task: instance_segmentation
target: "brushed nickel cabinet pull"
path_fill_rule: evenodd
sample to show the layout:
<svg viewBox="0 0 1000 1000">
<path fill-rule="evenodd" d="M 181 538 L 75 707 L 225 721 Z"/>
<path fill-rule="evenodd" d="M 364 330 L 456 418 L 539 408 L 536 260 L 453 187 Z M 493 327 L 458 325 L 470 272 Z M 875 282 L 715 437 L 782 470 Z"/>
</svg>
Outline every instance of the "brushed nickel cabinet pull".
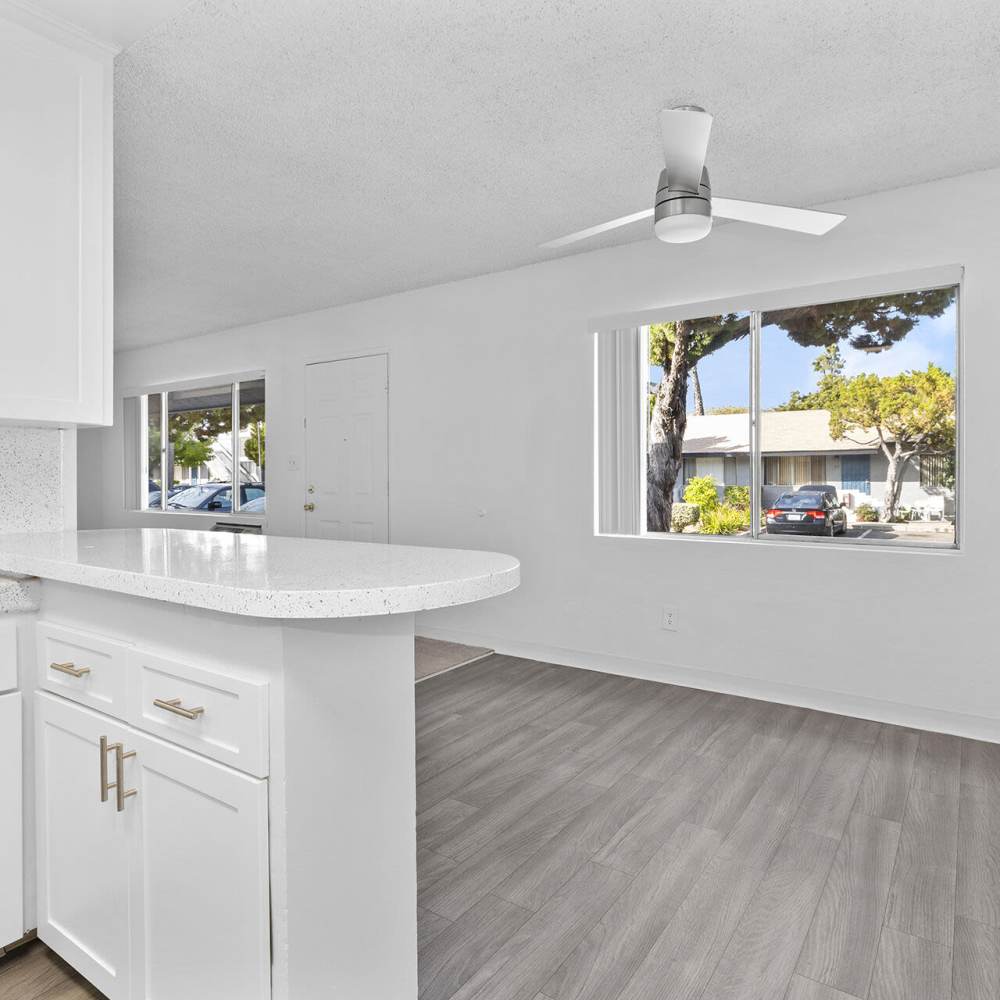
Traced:
<svg viewBox="0 0 1000 1000">
<path fill-rule="evenodd" d="M 117 748 L 120 744 L 109 744 L 106 736 L 100 736 L 100 802 L 107 802 L 110 789 L 114 788 L 116 783 L 108 784 L 108 777 L 107 756 L 109 751 Z"/>
<path fill-rule="evenodd" d="M 91 673 L 90 667 L 76 667 L 73 662 L 53 662 L 49 665 L 51 670 L 57 671 L 78 678 Z"/>
<path fill-rule="evenodd" d="M 190 720 L 196 719 L 204 713 L 204 707 L 185 708 L 181 704 L 181 699 L 178 698 L 169 700 L 159 699 L 154 699 L 153 705 L 158 708 Z"/>
<path fill-rule="evenodd" d="M 122 743 L 114 743 L 116 763 L 116 781 L 114 785 L 116 792 L 116 807 L 118 812 L 123 812 L 125 808 L 125 799 L 137 795 L 137 789 L 125 789 L 124 760 L 136 756 L 136 751 L 125 752 Z"/>
</svg>

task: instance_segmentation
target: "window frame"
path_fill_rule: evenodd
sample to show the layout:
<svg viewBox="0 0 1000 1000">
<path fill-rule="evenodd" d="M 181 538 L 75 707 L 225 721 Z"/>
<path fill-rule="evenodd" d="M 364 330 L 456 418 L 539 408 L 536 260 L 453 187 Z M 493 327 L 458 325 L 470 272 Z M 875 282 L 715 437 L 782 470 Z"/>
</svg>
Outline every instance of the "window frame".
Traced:
<svg viewBox="0 0 1000 1000">
<path fill-rule="evenodd" d="M 957 288 L 955 311 L 955 507 L 954 540 L 948 543 L 923 540 L 854 538 L 844 539 L 816 537 L 808 539 L 839 551 L 861 548 L 937 554 L 962 552 L 966 494 L 963 486 L 965 459 L 964 410 L 963 325 L 964 265 L 946 264 L 940 266 L 874 276 L 866 275 L 830 282 L 727 297 L 698 302 L 672 303 L 663 307 L 596 318 L 588 324 L 591 333 L 640 327 L 640 379 L 647 385 L 648 329 L 652 324 L 744 312 L 751 314 L 749 361 L 750 403 L 749 453 L 751 476 L 751 532 L 745 536 L 698 535 L 669 532 L 649 532 L 646 527 L 646 473 L 648 417 L 643 409 L 640 425 L 641 470 L 637 498 L 640 505 L 639 534 L 607 536 L 689 542 L 791 546 L 807 550 L 818 548 L 797 538 L 760 534 L 761 484 L 765 476 L 760 446 L 761 316 L 765 313 L 794 307 L 897 294 L 953 286 Z M 597 462 L 595 438 L 595 525 L 599 524 Z"/>
<path fill-rule="evenodd" d="M 148 396 L 160 396 L 160 459 L 161 479 L 165 480 L 166 463 L 169 444 L 169 393 L 195 389 L 230 386 L 230 423 L 231 449 L 233 457 L 229 488 L 234 499 L 239 496 L 239 463 L 237 459 L 239 440 L 240 384 L 249 381 L 263 381 L 265 405 L 269 394 L 266 371 L 252 370 L 155 384 L 122 391 L 123 424 L 125 420 L 125 400 L 138 398 L 138 416 L 139 430 L 136 453 L 130 455 L 128 447 L 123 461 L 137 465 L 140 503 L 148 500 Z M 267 515 L 246 512 L 231 506 L 230 510 L 180 511 L 166 509 L 167 490 L 161 488 L 160 507 L 129 506 L 128 497 L 124 497 L 126 513 L 210 518 L 214 520 L 248 520 L 252 523 L 262 523 Z"/>
</svg>

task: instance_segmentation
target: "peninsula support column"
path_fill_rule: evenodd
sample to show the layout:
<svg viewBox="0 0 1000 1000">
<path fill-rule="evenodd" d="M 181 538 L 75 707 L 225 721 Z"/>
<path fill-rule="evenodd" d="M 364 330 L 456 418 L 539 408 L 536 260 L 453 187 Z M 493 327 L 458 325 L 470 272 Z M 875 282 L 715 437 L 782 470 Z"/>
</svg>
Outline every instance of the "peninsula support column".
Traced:
<svg viewBox="0 0 1000 1000">
<path fill-rule="evenodd" d="M 286 991 L 290 1000 L 325 997 L 349 1000 L 417 1000 L 414 652 L 414 617 L 409 614 L 365 618 L 283 623 L 283 748 L 272 747 L 272 780 L 285 783 L 272 792 L 272 865 L 283 866 L 285 911 L 274 918 L 275 997 Z M 273 814 L 275 808 L 285 811 L 279 823 Z"/>
</svg>

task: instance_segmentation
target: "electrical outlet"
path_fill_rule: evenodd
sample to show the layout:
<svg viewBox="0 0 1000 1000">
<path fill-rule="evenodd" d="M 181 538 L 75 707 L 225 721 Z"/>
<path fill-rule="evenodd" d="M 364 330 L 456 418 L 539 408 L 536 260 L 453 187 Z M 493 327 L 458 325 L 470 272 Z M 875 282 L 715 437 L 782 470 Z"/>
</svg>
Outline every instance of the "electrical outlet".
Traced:
<svg viewBox="0 0 1000 1000">
<path fill-rule="evenodd" d="M 662 612 L 661 628 L 664 630 L 673 631 L 678 631 L 677 616 L 677 610 L 671 607 L 663 607 Z"/>
</svg>

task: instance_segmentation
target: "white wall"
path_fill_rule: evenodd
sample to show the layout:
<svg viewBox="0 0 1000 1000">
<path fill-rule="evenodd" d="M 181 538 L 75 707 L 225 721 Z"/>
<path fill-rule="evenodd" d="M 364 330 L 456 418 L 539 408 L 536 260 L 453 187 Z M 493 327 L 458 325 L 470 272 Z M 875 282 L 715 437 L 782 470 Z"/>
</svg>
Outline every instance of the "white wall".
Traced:
<svg viewBox="0 0 1000 1000">
<path fill-rule="evenodd" d="M 995 513 L 999 474 L 993 457 L 997 423 L 995 373 L 1000 367 L 995 291 L 1000 255 L 1000 170 L 844 202 L 849 220 L 823 240 L 736 224 L 719 227 L 704 243 L 672 247 L 650 241 L 123 354 L 116 361 L 117 389 L 262 367 L 268 372 L 269 531 L 300 534 L 303 526 L 302 420 L 304 362 L 385 349 L 390 355 L 391 541 L 502 550 L 522 558 L 523 587 L 505 598 L 422 616 L 421 629 L 517 652 L 1000 739 L 1000 673 L 995 666 L 993 622 L 1000 541 Z M 949 264 L 964 267 L 966 511 L 961 553 L 713 541 L 696 538 L 641 539 L 593 537 L 593 353 L 590 318 L 763 291 Z M 122 512 L 121 427 L 99 434 L 103 471 L 82 483 L 81 521 L 106 525 L 162 524 L 161 515 Z M 663 632 L 659 626 L 661 605 L 678 609 L 679 632 Z"/>
</svg>

